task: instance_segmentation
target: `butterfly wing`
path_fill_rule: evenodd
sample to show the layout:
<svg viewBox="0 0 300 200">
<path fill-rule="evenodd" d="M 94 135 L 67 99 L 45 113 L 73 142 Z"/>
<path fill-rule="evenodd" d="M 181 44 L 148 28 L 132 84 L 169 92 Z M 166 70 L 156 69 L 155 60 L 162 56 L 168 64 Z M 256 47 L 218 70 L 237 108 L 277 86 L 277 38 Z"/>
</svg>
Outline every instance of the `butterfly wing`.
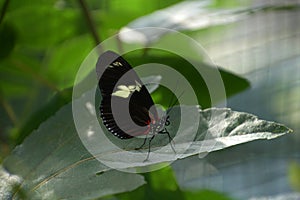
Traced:
<svg viewBox="0 0 300 200">
<path fill-rule="evenodd" d="M 104 124 L 109 131 L 116 136 L 122 139 L 128 139 L 140 135 L 147 134 L 149 130 L 148 126 L 151 121 L 151 116 L 157 116 L 157 110 L 153 107 L 154 103 L 148 91 L 136 73 L 127 61 L 119 55 L 111 51 L 107 51 L 100 56 L 97 63 L 96 68 L 99 83 L 99 87 L 102 95 L 102 99 L 100 107 L 101 118 L 102 118 Z"/>
</svg>

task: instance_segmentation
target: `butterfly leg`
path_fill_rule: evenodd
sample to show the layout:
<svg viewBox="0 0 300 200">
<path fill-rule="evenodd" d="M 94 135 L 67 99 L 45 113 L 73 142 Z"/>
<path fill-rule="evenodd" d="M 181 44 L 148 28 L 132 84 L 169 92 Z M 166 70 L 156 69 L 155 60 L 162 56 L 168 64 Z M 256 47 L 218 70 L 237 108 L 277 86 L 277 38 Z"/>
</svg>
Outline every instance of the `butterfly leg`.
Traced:
<svg viewBox="0 0 300 200">
<path fill-rule="evenodd" d="M 154 134 L 150 139 L 149 141 L 149 145 L 148 152 L 146 159 L 145 158 L 144 162 L 148 161 L 150 153 L 151 148 L 150 150 L 151 146 L 151 142 L 155 136 Z"/>
<path fill-rule="evenodd" d="M 174 142 L 166 128 L 163 128 L 165 129 L 159 132 L 161 134 L 167 134 L 169 139 L 169 142 L 174 153 L 176 154 L 176 152 L 173 145 L 174 145 Z"/>
<path fill-rule="evenodd" d="M 147 138 L 147 136 L 146 136 L 141 146 L 136 148 L 135 149 L 135 150 L 139 150 L 145 145 Z"/>
<path fill-rule="evenodd" d="M 176 152 L 174 148 L 174 144 L 175 144 L 169 133 L 170 132 L 166 132 L 168 136 L 170 145 L 174 153 L 176 154 Z"/>
</svg>

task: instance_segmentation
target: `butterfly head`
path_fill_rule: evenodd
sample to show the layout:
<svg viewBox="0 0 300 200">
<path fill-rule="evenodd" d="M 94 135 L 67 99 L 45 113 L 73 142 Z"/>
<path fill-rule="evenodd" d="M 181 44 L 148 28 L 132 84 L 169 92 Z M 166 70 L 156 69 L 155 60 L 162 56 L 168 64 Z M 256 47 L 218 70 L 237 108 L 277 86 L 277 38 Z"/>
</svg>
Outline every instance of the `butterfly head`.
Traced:
<svg viewBox="0 0 300 200">
<path fill-rule="evenodd" d="M 155 116 L 150 112 L 149 111 L 149 116 L 151 120 L 150 122 L 150 120 L 146 123 L 148 123 L 148 134 L 151 135 L 155 135 L 161 132 L 165 129 L 165 126 L 168 126 L 170 123 L 169 118 L 170 117 L 165 114 L 167 113 L 162 110 L 163 109 L 158 108 L 157 111 L 158 111 Z M 150 110 L 151 112 L 151 109 Z"/>
</svg>

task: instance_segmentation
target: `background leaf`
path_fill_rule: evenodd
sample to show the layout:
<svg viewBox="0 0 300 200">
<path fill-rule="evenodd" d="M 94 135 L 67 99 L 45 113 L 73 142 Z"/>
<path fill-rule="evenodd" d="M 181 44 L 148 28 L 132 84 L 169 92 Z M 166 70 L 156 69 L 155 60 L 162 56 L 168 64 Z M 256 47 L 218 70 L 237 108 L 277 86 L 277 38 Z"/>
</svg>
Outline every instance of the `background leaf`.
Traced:
<svg viewBox="0 0 300 200">
<path fill-rule="evenodd" d="M 74 34 L 77 30 L 73 23 L 80 21 L 79 12 L 73 9 L 60 9 L 52 5 L 37 5 L 33 4 L 29 6 L 27 5 L 25 6 L 10 12 L 6 19 L 13 22 L 19 32 L 19 43 L 34 48 L 43 48 L 47 45 L 53 45 L 64 40 Z"/>
<path fill-rule="evenodd" d="M 138 56 L 124 56 L 129 62 L 132 66 L 138 66 L 143 64 L 152 63 L 159 63 L 171 67 L 177 71 L 182 75 L 188 80 L 197 96 L 199 105 L 203 108 L 207 108 L 215 105 L 211 105 L 211 96 L 209 92 L 206 84 L 203 77 L 210 73 L 214 73 L 215 67 L 205 63 L 197 63 L 202 67 L 201 71 L 208 73 L 206 74 L 200 74 L 189 62 L 182 58 L 170 53 L 160 52 L 154 49 L 148 51 L 146 55 L 139 55 L 137 51 Z M 249 82 L 245 79 L 241 77 L 235 75 L 221 68 L 218 68 L 220 75 L 221 73 L 222 82 L 224 85 L 227 97 L 242 91 L 249 87 Z M 169 103 L 172 96 L 166 88 L 160 87 L 157 91 L 152 94 L 153 98 L 157 100 L 161 104 L 167 107 Z M 183 89 L 184 95 L 189 95 L 188 91 Z M 187 102 L 186 100 L 185 104 L 189 104 L 191 105 L 194 101 Z M 159 70 L 155 72 L 160 75 L 161 73 Z M 218 99 L 221 103 L 224 99 Z M 193 99 L 192 95 L 189 99 Z M 161 53 L 162 55 L 158 54 Z"/>
<path fill-rule="evenodd" d="M 132 43 L 140 43 L 147 44 L 155 42 L 164 36 L 169 32 L 168 29 L 177 30 L 188 30 L 190 31 L 202 29 L 212 26 L 226 24 L 243 19 L 243 12 L 240 11 L 241 8 L 229 9 L 219 9 L 215 7 L 212 7 L 212 1 L 206 0 L 202 1 L 184 1 L 163 9 L 159 10 L 150 14 L 137 19 L 131 22 L 120 30 L 120 39 L 125 42 Z M 141 29 L 145 27 L 156 27 L 165 28 L 165 30 L 159 29 L 150 33 L 146 30 Z M 133 32 L 134 36 L 130 37 L 126 36 L 125 32 L 134 29 L 139 29 Z M 237 6 L 239 5 L 236 1 L 233 6 Z M 176 14 L 174 17 L 174 12 Z"/>
</svg>

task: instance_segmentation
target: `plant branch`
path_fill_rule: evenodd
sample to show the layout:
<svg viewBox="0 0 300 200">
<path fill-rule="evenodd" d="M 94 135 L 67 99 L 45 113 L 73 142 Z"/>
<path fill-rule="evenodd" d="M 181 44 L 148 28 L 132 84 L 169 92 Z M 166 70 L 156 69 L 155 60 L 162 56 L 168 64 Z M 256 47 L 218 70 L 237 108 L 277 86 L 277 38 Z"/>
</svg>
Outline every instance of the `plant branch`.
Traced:
<svg viewBox="0 0 300 200">
<path fill-rule="evenodd" d="M 83 0 L 79 0 L 80 5 L 84 16 L 87 22 L 87 24 L 91 32 L 93 37 L 96 44 L 96 45 L 100 44 L 101 41 L 98 32 L 97 34 L 97 30 L 91 16 L 86 4 L 87 3 Z M 102 50 L 100 46 L 99 49 L 100 47 L 99 51 L 102 52 Z"/>
<path fill-rule="evenodd" d="M 2 105 L 8 116 L 14 125 L 16 125 L 18 121 L 15 113 L 11 106 L 5 99 L 0 97 L 0 101 Z"/>
<path fill-rule="evenodd" d="M 10 0 L 6 0 L 3 5 L 2 8 L 0 16 L 0 24 L 1 24 L 3 20 L 8 7 L 9 1 Z"/>
</svg>

